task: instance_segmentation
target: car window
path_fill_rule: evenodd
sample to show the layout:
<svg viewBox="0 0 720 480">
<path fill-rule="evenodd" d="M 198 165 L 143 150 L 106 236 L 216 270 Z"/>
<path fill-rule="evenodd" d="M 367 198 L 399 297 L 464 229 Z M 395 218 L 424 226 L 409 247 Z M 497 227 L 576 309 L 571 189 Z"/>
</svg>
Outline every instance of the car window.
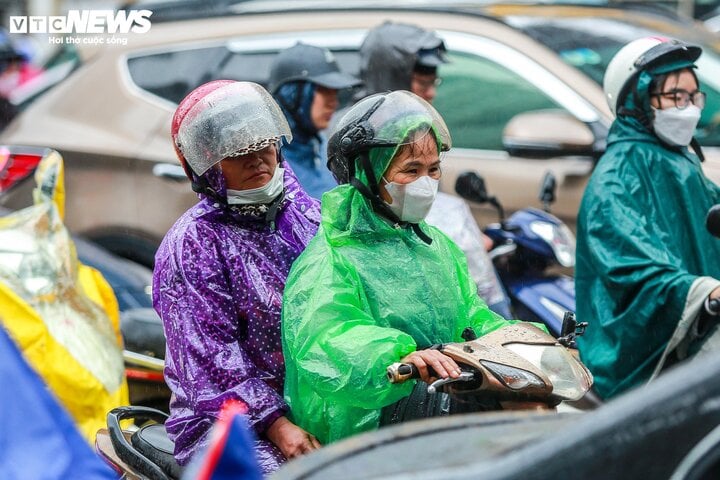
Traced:
<svg viewBox="0 0 720 480">
<path fill-rule="evenodd" d="M 228 50 L 224 45 L 209 47 L 180 50 L 130 57 L 127 62 L 130 75 L 134 83 L 142 89 L 172 102 L 177 103 L 196 87 L 210 80 L 221 78 L 252 81 L 265 85 L 274 52 L 241 53 Z"/>
<path fill-rule="evenodd" d="M 490 60 L 462 52 L 449 52 L 449 62 L 440 67 L 440 74 L 443 80 L 438 90 L 434 105 L 443 116 L 452 135 L 454 147 L 480 149 L 503 150 L 502 132 L 505 125 L 517 114 L 529 111 L 561 107 L 536 87 L 512 71 Z"/>
<path fill-rule="evenodd" d="M 80 67 L 82 63 L 75 47 L 71 45 L 66 44 L 54 51 L 42 66 L 38 75 L 11 91 L 10 100 L 19 110 L 23 110 L 39 97 L 46 93 L 66 79 L 68 76 Z"/>
<path fill-rule="evenodd" d="M 216 79 L 229 79 L 256 82 L 266 87 L 272 62 L 277 52 L 273 50 L 263 51 L 233 51 L 223 45 L 208 47 L 196 48 L 135 56 L 128 58 L 127 64 L 131 79 L 141 89 L 178 104 L 188 93 L 201 84 Z M 357 51 L 348 50 L 333 50 L 340 68 L 351 73 L 357 73 L 358 69 Z"/>
</svg>

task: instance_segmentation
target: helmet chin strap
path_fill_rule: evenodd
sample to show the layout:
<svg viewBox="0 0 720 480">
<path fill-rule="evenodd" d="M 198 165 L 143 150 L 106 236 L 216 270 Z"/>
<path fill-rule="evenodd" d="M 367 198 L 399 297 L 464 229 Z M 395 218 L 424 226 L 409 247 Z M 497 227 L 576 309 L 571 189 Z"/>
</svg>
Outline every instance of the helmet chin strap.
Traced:
<svg viewBox="0 0 720 480">
<path fill-rule="evenodd" d="M 699 158 L 701 162 L 705 162 L 705 157 L 703 152 L 701 146 L 695 137 L 694 136 L 691 140 L 690 145 L 696 154 Z"/>
<path fill-rule="evenodd" d="M 202 176 L 193 175 L 193 179 L 191 182 L 191 187 L 194 192 L 205 195 L 210 198 L 211 198 L 221 205 L 226 207 L 228 205 L 227 198 L 224 198 L 215 191 L 210 185 L 206 178 Z"/>
<path fill-rule="evenodd" d="M 359 156 L 363 170 L 367 176 L 370 187 L 362 183 L 358 178 L 353 175 L 350 179 L 350 184 L 358 190 L 363 196 L 369 200 L 374 211 L 390 220 L 393 224 L 398 226 L 409 225 L 417 236 L 425 243 L 429 245 L 432 243 L 432 239 L 420 228 L 419 224 L 402 221 L 390 208 L 386 202 L 380 196 L 378 182 L 372 170 L 367 152 L 363 152 Z"/>
</svg>

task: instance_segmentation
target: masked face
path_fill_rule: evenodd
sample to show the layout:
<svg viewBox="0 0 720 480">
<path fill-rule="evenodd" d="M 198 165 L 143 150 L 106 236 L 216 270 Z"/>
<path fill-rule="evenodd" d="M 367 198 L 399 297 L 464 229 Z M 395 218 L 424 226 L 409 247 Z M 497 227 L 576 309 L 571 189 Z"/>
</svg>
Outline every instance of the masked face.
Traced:
<svg viewBox="0 0 720 480">
<path fill-rule="evenodd" d="M 704 105 L 704 95 L 698 92 L 697 81 L 689 69 L 683 69 L 678 72 L 674 72 L 668 75 L 659 91 L 655 92 L 651 95 L 651 104 L 653 112 L 653 132 L 664 142 L 673 146 L 688 146 L 693 136 L 701 115 L 701 110 Z"/>
<path fill-rule="evenodd" d="M 276 146 L 271 145 L 255 152 L 235 157 L 231 157 L 221 160 L 220 165 L 225 180 L 228 204 L 248 204 L 269 203 L 283 190 L 283 169 L 278 166 Z"/>
<path fill-rule="evenodd" d="M 246 190 L 260 188 L 267 184 L 272 178 L 275 172 L 277 165 L 277 149 L 273 144 L 260 150 L 243 155 L 225 158 L 219 163 L 228 189 L 239 190 Z"/>
<path fill-rule="evenodd" d="M 407 184 L 400 184 L 392 182 L 386 184 L 385 188 L 392 199 L 392 203 L 389 204 L 391 210 L 403 221 L 411 223 L 418 223 L 426 217 L 431 208 L 436 196 L 439 184 L 439 180 L 426 176 L 422 176 L 416 180 Z"/>
<path fill-rule="evenodd" d="M 282 192 L 284 185 L 284 168 L 277 167 L 270 181 L 261 187 L 250 189 L 240 190 L 226 189 L 228 204 L 232 205 L 259 204 L 264 204 L 269 203 L 277 197 Z"/>
<path fill-rule="evenodd" d="M 417 223 L 424 219 L 433 204 L 438 188 L 441 175 L 440 162 L 434 135 L 430 131 L 412 143 L 401 147 L 383 176 L 384 183 L 381 181 L 380 190 L 381 196 L 395 214 L 403 221 Z"/>
<path fill-rule="evenodd" d="M 701 116 L 701 110 L 694 105 L 690 105 L 683 109 L 675 107 L 664 109 L 654 110 L 654 114 L 653 129 L 657 136 L 667 144 L 675 146 L 685 146 L 689 145 Z"/>
</svg>

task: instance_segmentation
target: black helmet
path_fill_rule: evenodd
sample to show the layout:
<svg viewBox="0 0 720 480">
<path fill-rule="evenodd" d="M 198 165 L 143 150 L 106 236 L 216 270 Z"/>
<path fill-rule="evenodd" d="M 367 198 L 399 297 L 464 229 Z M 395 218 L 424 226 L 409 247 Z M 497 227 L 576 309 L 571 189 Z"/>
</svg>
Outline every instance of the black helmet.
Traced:
<svg viewBox="0 0 720 480">
<path fill-rule="evenodd" d="M 409 138 L 407 133 L 421 129 L 426 133 L 435 135 L 440 151 L 448 151 L 451 145 L 451 139 L 445 122 L 432 105 L 411 92 L 399 90 L 387 93 L 379 93 L 365 98 L 352 107 L 338 122 L 328 141 L 328 166 L 339 184 L 350 183 L 355 175 L 355 160 L 373 148 L 386 147 L 398 147 L 407 142 L 416 141 L 417 137 Z M 365 166 L 366 176 L 370 179 L 380 177 L 387 167 L 390 159 L 386 158 L 379 165 L 372 165 L 368 160 Z M 367 186 L 372 189 L 376 188 L 376 184 Z"/>
<path fill-rule="evenodd" d="M 269 91 L 275 94 L 280 86 L 288 82 L 297 81 L 307 81 L 324 87 L 338 90 L 358 85 L 362 82 L 355 77 L 341 71 L 330 49 L 299 43 L 280 52 L 275 58 L 271 67 L 269 82 Z"/>
<path fill-rule="evenodd" d="M 445 122 L 436 110 L 427 102 L 411 92 L 399 90 L 387 93 L 381 93 L 367 97 L 356 104 L 339 121 L 334 132 L 328 141 L 328 167 L 340 185 L 349 183 L 368 200 L 374 210 L 396 224 L 404 223 L 390 208 L 381 197 L 378 182 L 401 146 L 417 142 L 421 136 L 432 134 L 437 143 L 439 152 L 446 151 L 451 147 L 451 140 Z M 431 238 L 421 230 L 418 224 L 412 223 L 412 227 L 418 237 L 428 244 L 432 242 Z M 357 176 L 356 169 L 363 173 Z"/>
</svg>

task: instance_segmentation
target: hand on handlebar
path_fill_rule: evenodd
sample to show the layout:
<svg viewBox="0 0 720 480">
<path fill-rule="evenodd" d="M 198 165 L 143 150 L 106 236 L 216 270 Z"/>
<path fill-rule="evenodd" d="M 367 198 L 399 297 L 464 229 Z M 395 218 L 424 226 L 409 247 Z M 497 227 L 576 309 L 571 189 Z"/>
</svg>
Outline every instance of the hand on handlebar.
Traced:
<svg viewBox="0 0 720 480">
<path fill-rule="evenodd" d="M 415 365 L 420 375 L 420 379 L 426 383 L 431 383 L 439 378 L 458 378 L 462 370 L 453 359 L 445 355 L 438 350 L 430 349 L 425 350 L 419 350 L 412 353 L 403 358 L 401 362 Z"/>
</svg>

